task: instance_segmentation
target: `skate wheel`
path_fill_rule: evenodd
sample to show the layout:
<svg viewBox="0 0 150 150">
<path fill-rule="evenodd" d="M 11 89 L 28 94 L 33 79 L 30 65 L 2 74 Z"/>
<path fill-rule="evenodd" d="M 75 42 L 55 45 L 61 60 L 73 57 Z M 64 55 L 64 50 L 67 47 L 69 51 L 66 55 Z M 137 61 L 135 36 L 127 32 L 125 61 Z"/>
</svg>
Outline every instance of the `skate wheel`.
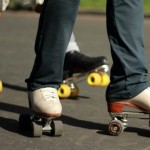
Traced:
<svg viewBox="0 0 150 150">
<path fill-rule="evenodd" d="M 2 93 L 3 85 L 2 86 L 2 81 L 0 79 L 0 93 Z"/>
<path fill-rule="evenodd" d="M 53 136 L 61 136 L 63 132 L 63 125 L 62 121 L 56 120 L 54 122 L 54 119 L 51 123 L 51 129 L 52 127 L 51 134 Z"/>
<path fill-rule="evenodd" d="M 61 84 L 60 88 L 58 90 L 58 96 L 61 98 L 68 98 L 71 94 L 71 90 L 69 86 L 70 85 L 65 84 Z"/>
<path fill-rule="evenodd" d="M 111 121 L 108 127 L 108 132 L 109 130 L 110 135 L 117 136 L 121 134 L 121 132 L 122 134 L 124 130 L 124 126 L 123 123 L 119 120 L 115 120 Z"/>
<path fill-rule="evenodd" d="M 87 78 L 87 83 L 91 86 L 99 86 L 101 84 L 101 80 L 102 80 L 100 75 L 98 74 L 100 73 L 97 73 L 93 72 L 95 73 L 90 73 L 88 77 Z"/>
<path fill-rule="evenodd" d="M 31 127 L 31 123 L 30 114 L 20 114 L 19 119 L 19 126 L 21 130 L 31 130 L 32 128 Z"/>
<path fill-rule="evenodd" d="M 71 88 L 71 92 L 70 97 L 74 97 L 78 96 L 79 92 L 79 90 L 78 86 L 74 84 L 73 88 Z"/>
<path fill-rule="evenodd" d="M 100 74 L 101 78 L 101 81 L 100 86 L 107 86 L 110 82 L 110 78 L 108 74 L 106 73 L 101 72 Z"/>
<path fill-rule="evenodd" d="M 33 137 L 38 137 L 42 136 L 42 126 L 34 122 L 31 123 L 32 127 L 32 133 Z"/>
</svg>

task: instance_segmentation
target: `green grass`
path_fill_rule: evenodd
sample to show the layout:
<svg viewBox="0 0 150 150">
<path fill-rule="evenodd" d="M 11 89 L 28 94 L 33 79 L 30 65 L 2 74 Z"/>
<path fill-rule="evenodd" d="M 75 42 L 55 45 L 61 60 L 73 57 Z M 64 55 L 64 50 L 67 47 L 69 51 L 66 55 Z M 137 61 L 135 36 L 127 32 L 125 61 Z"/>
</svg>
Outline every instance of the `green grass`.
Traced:
<svg viewBox="0 0 150 150">
<path fill-rule="evenodd" d="M 145 12 L 150 13 L 150 0 L 144 0 L 144 8 Z"/>
<path fill-rule="evenodd" d="M 96 9 L 105 10 L 106 4 L 106 0 L 81 0 L 80 2 L 80 6 L 81 8 L 90 9 Z"/>
<path fill-rule="evenodd" d="M 91 10 L 95 9 L 98 10 L 105 11 L 106 7 L 106 0 L 81 0 L 80 4 L 80 8 L 87 9 L 93 9 Z M 146 13 L 150 13 L 150 0 L 144 0 L 144 9 Z"/>
</svg>

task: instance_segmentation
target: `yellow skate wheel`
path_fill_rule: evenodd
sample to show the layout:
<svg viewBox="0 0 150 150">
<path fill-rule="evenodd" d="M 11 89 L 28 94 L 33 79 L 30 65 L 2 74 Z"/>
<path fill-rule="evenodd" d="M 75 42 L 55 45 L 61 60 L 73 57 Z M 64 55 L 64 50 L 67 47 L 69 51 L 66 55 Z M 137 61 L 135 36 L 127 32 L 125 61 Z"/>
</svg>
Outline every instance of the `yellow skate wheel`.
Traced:
<svg viewBox="0 0 150 150">
<path fill-rule="evenodd" d="M 70 97 L 71 93 L 71 89 L 70 89 L 69 85 L 65 84 L 61 84 L 60 88 L 58 90 L 58 94 L 59 98 L 63 98 L 61 99 L 66 98 Z"/>
<path fill-rule="evenodd" d="M 95 73 L 90 73 L 88 77 L 87 78 L 87 83 L 91 86 L 100 86 L 101 82 L 101 80 L 102 80 L 100 75 L 98 74 L 100 73 L 93 72 Z"/>
<path fill-rule="evenodd" d="M 0 93 L 2 93 L 2 87 L 3 89 L 2 81 L 0 79 Z"/>
<path fill-rule="evenodd" d="M 107 86 L 110 82 L 110 78 L 108 74 L 106 73 L 100 73 L 101 79 L 100 87 L 101 86 Z"/>
</svg>

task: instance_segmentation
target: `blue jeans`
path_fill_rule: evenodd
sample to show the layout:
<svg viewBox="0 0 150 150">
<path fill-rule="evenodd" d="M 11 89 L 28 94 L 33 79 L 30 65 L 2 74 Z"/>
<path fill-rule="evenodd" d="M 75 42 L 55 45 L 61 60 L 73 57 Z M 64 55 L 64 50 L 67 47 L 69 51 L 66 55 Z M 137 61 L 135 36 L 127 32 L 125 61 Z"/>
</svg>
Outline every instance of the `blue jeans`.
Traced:
<svg viewBox="0 0 150 150">
<path fill-rule="evenodd" d="M 53 87 L 57 89 L 62 81 L 63 71 L 63 67 L 65 54 L 70 38 L 73 28 L 76 16 L 78 11 L 79 1 L 80 0 L 44 0 L 44 3 L 40 17 L 39 22 L 35 45 L 35 50 L 36 56 L 33 68 L 29 78 L 26 80 L 27 84 L 27 87 L 29 91 L 33 91 L 40 88 L 47 87 Z"/>
<path fill-rule="evenodd" d="M 144 48 L 143 35 L 143 21 L 144 17 L 143 6 L 143 0 L 107 0 L 107 28 L 111 51 L 113 62 L 111 70 L 111 81 L 106 91 L 106 100 L 111 102 L 131 98 L 135 96 L 141 92 L 148 87 L 148 82 L 147 78 L 148 72 L 145 60 Z M 29 78 L 27 81 L 28 85 L 28 90 L 34 90 L 43 87 L 49 87 L 47 86 L 58 88 L 62 80 L 63 66 L 65 53 L 70 37 L 73 28 L 74 22 L 76 17 L 79 4 L 79 0 L 45 0 L 44 3 L 43 10 L 40 17 L 39 24 L 35 46 L 36 57 L 33 69 Z"/>
<path fill-rule="evenodd" d="M 111 81 L 107 89 L 106 94 L 106 100 L 112 102 L 120 100 L 127 99 L 131 98 L 137 95 L 141 92 L 148 87 L 148 80 L 147 78 L 148 72 L 146 64 L 144 51 L 143 32 L 144 13 L 143 10 L 143 0 L 107 0 L 107 23 L 108 39 L 109 37 L 111 51 L 113 62 L 111 70 Z"/>
</svg>

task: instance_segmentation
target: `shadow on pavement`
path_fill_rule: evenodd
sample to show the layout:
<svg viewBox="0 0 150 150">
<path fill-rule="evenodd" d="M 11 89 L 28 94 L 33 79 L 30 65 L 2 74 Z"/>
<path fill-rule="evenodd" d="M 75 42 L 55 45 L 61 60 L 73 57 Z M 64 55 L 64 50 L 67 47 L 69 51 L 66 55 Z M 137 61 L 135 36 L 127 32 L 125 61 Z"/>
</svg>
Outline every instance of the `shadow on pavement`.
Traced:
<svg viewBox="0 0 150 150">
<path fill-rule="evenodd" d="M 22 87 L 17 85 L 13 85 L 9 83 L 3 82 L 3 87 L 14 90 L 18 91 L 27 92 L 27 88 L 26 87 Z M 75 100 L 79 100 L 80 98 L 85 99 L 89 99 L 90 97 L 79 95 L 76 97 L 69 98 L 67 99 Z"/>
<path fill-rule="evenodd" d="M 6 88 L 7 88 L 19 91 L 26 92 L 27 90 L 27 88 L 16 85 L 14 85 L 7 83 L 3 82 L 3 86 Z"/>
<path fill-rule="evenodd" d="M 20 129 L 18 120 L 16 120 L 8 118 L 0 117 L 0 127 L 8 131 L 16 133 L 27 137 L 31 137 L 32 136 L 30 131 L 23 131 Z"/>
<path fill-rule="evenodd" d="M 58 119 L 62 119 L 63 123 L 68 125 L 77 127 L 89 129 L 98 130 L 98 132 L 96 133 L 100 134 L 109 135 L 107 131 L 107 124 L 102 124 L 80 119 L 74 118 L 70 116 L 63 115 Z M 1 116 L 0 117 L 0 127 L 11 132 L 13 132 L 26 136 L 31 136 L 31 133 L 29 132 L 22 132 L 19 128 L 19 124 L 18 120 L 13 119 L 9 118 L 5 118 Z M 28 113 L 29 111 L 29 109 L 27 107 L 19 106 L 11 104 L 7 104 L 7 103 L 0 102 L 0 110 L 7 111 L 7 112 L 11 112 L 19 114 L 24 113 Z M 150 137 L 150 131 L 146 129 L 144 129 L 133 127 L 127 127 L 124 132 L 132 132 L 136 133 L 141 136 L 148 137 Z M 19 119 L 19 116 L 18 117 Z"/>
</svg>

